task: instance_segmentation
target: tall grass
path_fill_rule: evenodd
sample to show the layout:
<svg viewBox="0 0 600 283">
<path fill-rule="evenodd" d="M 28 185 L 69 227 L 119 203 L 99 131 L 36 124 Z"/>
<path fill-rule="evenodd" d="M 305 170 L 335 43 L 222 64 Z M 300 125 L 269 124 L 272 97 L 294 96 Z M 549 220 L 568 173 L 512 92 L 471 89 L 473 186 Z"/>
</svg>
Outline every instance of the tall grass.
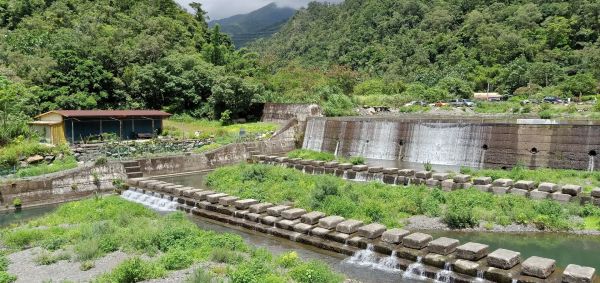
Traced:
<svg viewBox="0 0 600 283">
<path fill-rule="evenodd" d="M 333 153 L 325 152 L 320 152 L 312 150 L 304 149 L 297 149 L 288 153 L 286 157 L 293 158 L 297 158 L 314 160 L 330 162 L 328 161 L 337 161 L 341 163 L 350 163 L 356 165 L 365 164 L 365 159 L 361 157 L 352 157 L 348 158 L 344 157 L 336 157 Z"/>
</svg>

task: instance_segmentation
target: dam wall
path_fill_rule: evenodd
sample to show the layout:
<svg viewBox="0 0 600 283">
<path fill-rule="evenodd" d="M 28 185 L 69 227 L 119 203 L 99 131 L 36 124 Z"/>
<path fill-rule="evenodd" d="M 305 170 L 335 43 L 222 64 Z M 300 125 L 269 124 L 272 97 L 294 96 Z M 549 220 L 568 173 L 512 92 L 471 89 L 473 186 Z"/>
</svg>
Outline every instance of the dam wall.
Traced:
<svg viewBox="0 0 600 283">
<path fill-rule="evenodd" d="M 566 169 L 591 170 L 598 170 L 600 163 L 596 158 L 600 148 L 600 125 L 592 123 L 561 123 L 544 120 L 525 120 L 503 121 L 465 119 L 452 119 L 368 118 L 358 117 L 332 118 L 310 117 L 307 122 L 302 148 L 318 151 L 332 152 L 339 156 L 360 156 L 371 159 L 396 160 L 417 163 L 429 163 L 443 165 L 468 166 L 475 168 L 509 168 L 519 164 L 532 168 L 542 167 Z"/>
</svg>

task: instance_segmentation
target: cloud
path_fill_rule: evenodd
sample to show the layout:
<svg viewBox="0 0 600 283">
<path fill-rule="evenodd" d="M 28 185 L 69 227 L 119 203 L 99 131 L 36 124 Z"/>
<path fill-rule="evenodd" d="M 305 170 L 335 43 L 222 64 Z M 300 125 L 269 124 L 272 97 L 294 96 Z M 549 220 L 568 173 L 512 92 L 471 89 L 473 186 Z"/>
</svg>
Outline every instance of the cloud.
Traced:
<svg viewBox="0 0 600 283">
<path fill-rule="evenodd" d="M 291 7 L 296 8 L 305 7 L 307 3 L 311 2 L 313 0 L 175 0 L 185 8 L 189 8 L 188 4 L 192 2 L 197 2 L 202 3 L 204 10 L 206 10 L 211 20 L 215 20 L 231 16 L 233 15 L 247 13 L 255 10 L 274 2 L 281 6 Z M 320 2 L 325 2 L 338 3 L 344 0 L 320 0 Z"/>
</svg>

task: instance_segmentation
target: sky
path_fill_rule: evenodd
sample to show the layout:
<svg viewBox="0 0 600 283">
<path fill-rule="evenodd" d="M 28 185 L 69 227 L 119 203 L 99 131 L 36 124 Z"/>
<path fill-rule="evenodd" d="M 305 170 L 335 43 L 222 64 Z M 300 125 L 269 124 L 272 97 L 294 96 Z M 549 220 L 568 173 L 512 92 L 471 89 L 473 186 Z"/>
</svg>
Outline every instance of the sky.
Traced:
<svg viewBox="0 0 600 283">
<path fill-rule="evenodd" d="M 204 10 L 206 10 L 211 20 L 216 20 L 239 14 L 247 13 L 255 10 L 274 2 L 282 6 L 286 6 L 296 8 L 302 7 L 314 0 L 175 0 L 185 8 L 189 8 L 188 4 L 192 2 L 197 2 L 202 3 Z M 344 0 L 318 0 L 322 2 L 338 3 Z"/>
</svg>

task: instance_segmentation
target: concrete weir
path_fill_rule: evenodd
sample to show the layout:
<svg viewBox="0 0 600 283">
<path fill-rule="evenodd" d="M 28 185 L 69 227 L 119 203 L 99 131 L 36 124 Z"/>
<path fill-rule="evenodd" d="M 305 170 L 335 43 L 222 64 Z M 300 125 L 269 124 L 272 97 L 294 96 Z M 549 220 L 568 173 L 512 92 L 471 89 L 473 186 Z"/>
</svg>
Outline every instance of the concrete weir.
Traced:
<svg viewBox="0 0 600 283">
<path fill-rule="evenodd" d="M 252 199 L 242 199 L 221 193 L 179 186 L 164 182 L 144 178 L 127 180 L 130 187 L 128 195 L 132 195 L 132 191 L 178 202 L 178 209 L 194 215 L 268 234 L 350 256 L 349 262 L 381 268 L 402 270 L 407 278 L 427 278 L 445 282 L 480 282 L 484 280 L 498 282 L 593 282 L 596 269 L 574 265 L 570 265 L 563 271 L 556 270 L 555 261 L 547 258 L 531 257 L 523 260 L 519 252 L 501 249 L 491 251 L 487 245 L 476 243 L 461 243 L 457 240 L 448 238 L 433 239 L 431 235 L 396 229 L 388 229 L 383 225 L 375 223 L 367 224 L 338 216 L 328 216 L 319 212 L 308 212 L 302 209 L 281 205 L 262 203 Z"/>
</svg>

